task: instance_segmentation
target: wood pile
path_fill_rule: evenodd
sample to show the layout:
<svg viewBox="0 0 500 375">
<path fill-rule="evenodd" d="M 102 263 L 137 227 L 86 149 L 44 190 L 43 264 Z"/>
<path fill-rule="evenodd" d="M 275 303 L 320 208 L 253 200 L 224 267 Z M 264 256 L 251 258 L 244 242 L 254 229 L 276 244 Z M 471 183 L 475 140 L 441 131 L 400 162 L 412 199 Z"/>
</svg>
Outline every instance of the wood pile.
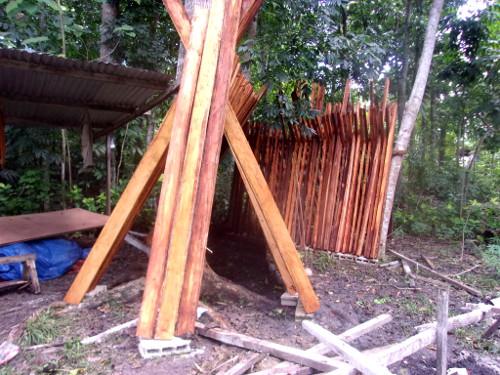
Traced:
<svg viewBox="0 0 500 375">
<path fill-rule="evenodd" d="M 253 123 L 245 128 L 247 138 L 261 167 L 289 231 L 296 244 L 303 250 L 305 246 L 374 259 L 378 253 L 379 237 L 391 159 L 397 110 L 396 103 L 387 104 L 388 83 L 387 82 L 384 97 L 378 106 L 372 101 L 368 109 L 348 102 L 349 89 L 347 85 L 343 103 L 335 105 L 328 103 L 323 114 L 311 120 L 300 120 L 300 126 L 277 131 L 259 123 Z M 233 181 L 229 216 L 233 231 L 253 235 L 259 234 L 256 228 L 257 221 L 245 197 L 245 189 L 236 172 Z M 316 86 L 311 102 L 313 107 L 321 111 L 323 107 L 324 88 Z"/>
<path fill-rule="evenodd" d="M 252 371 L 252 366 L 256 363 L 255 358 L 261 358 L 252 356 L 246 360 L 241 360 L 239 365 L 224 371 L 216 372 L 220 375 L 234 375 L 237 368 L 237 374 L 271 375 L 276 374 L 311 374 L 316 373 L 336 375 L 353 375 L 361 373 L 369 375 L 391 374 L 387 367 L 392 365 L 416 353 L 422 349 L 436 342 L 438 331 L 449 332 L 455 329 L 475 324 L 497 314 L 497 308 L 490 305 L 480 304 L 472 307 L 473 311 L 449 318 L 445 316 L 442 322 L 436 322 L 415 328 L 420 332 L 400 342 L 381 347 L 377 347 L 361 351 L 351 345 L 354 340 L 390 322 L 392 317 L 386 314 L 374 318 L 350 329 L 338 335 L 333 334 L 319 325 L 307 320 L 302 322 L 303 328 L 318 339 L 321 343 L 305 350 L 288 346 L 219 328 L 208 328 L 200 323 L 196 323 L 197 332 L 201 335 L 226 344 L 269 355 L 280 359 L 284 361 L 272 367 L 256 372 Z M 247 366 L 242 371 L 241 367 L 244 362 Z"/>
<path fill-rule="evenodd" d="M 319 304 L 287 229 L 240 125 L 247 120 L 264 91 L 255 94 L 253 88 L 240 73 L 235 51 L 236 44 L 242 37 L 260 7 L 262 0 L 219 0 L 195 2 L 193 17 L 190 21 L 180 0 L 164 0 L 165 5 L 186 49 L 186 56 L 177 99 L 165 117 L 162 125 L 140 163 L 65 298 L 66 302 L 75 304 L 80 302 L 86 292 L 98 283 L 162 172 L 164 173 L 141 309 L 138 321 L 137 335 L 143 338 L 171 339 L 176 335 L 194 331 L 196 314 L 205 260 L 205 252 L 223 133 L 232 151 L 269 244 L 270 249 L 284 281 L 285 287 L 290 294 L 298 293 L 306 311 L 313 312 L 319 308 Z"/>
</svg>

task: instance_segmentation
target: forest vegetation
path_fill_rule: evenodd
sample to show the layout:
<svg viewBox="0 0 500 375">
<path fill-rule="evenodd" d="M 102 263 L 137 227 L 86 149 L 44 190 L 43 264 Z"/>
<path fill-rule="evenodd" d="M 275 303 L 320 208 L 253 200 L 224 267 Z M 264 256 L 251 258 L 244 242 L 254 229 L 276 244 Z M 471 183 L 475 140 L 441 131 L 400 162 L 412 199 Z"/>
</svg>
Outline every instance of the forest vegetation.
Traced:
<svg viewBox="0 0 500 375">
<path fill-rule="evenodd" d="M 432 65 L 424 96 L 400 177 L 393 214 L 392 236 L 406 234 L 435 237 L 459 241 L 470 247 L 479 246 L 487 257 L 498 264 L 500 252 L 500 110 L 499 75 L 500 5 L 494 1 L 447 1 L 441 15 Z M 425 0 L 369 1 L 325 0 L 265 0 L 255 22 L 238 49 L 244 70 L 256 88 L 265 85 L 270 89 L 252 118 L 277 128 L 299 126 L 297 119 L 316 115 L 305 100 L 292 100 L 292 94 L 300 84 L 307 94 L 315 81 L 325 85 L 327 100 L 337 102 L 341 100 L 346 78 L 353 80 L 352 101 L 369 102 L 369 80 L 375 81 L 376 93 L 380 98 L 386 76 L 390 79 L 390 100 L 399 103 L 400 119 L 415 79 L 431 2 Z M 86 61 L 102 61 L 175 74 L 179 50 L 179 38 L 161 2 L 150 0 L 0 0 L 0 46 L 53 54 Z M 81 161 L 78 131 L 68 131 L 67 143 L 71 152 L 71 181 L 67 172 L 61 183 L 61 165 L 69 161 L 63 155 L 61 129 L 15 127 L 6 125 L 7 160 L 5 169 L 0 170 L 0 214 L 4 216 L 59 209 L 69 205 L 100 212 L 105 211 L 105 142 L 100 138 L 95 145 L 95 168 L 89 173 L 80 172 Z M 145 150 L 148 126 L 158 127 L 170 103 L 164 103 L 153 110 L 151 115 L 141 117 L 114 133 L 115 152 L 112 197 L 116 203 Z M 227 208 L 230 178 L 222 178 L 216 193 L 215 216 L 222 219 Z M 142 229 L 151 228 L 159 187 L 154 192 L 137 224 Z M 231 176 L 233 164 L 228 156 L 221 164 L 220 176 Z"/>
</svg>

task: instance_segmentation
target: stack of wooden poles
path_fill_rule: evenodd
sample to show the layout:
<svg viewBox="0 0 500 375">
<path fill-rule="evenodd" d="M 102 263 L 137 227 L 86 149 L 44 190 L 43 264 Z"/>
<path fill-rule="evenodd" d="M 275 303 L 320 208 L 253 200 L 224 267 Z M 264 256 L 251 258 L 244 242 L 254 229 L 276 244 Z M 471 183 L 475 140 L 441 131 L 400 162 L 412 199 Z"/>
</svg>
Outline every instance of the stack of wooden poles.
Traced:
<svg viewBox="0 0 500 375">
<path fill-rule="evenodd" d="M 391 159 L 397 109 L 396 104 L 387 104 L 388 81 L 383 100 L 377 107 L 372 99 L 369 109 L 348 102 L 349 84 L 347 85 L 343 103 L 334 105 L 328 103 L 323 111 L 324 88 L 315 85 L 311 102 L 313 107 L 321 111 L 322 115 L 310 120 L 301 120 L 300 127 L 292 127 L 284 131 L 271 129 L 263 124 L 253 123 L 245 128 L 247 136 L 261 167 L 289 231 L 298 247 L 309 247 L 371 258 L 377 258 L 380 230 Z M 258 229 L 253 211 L 244 198 L 244 187 L 237 173 L 234 174 L 230 208 L 230 218 L 234 232 L 258 235 Z"/>
<path fill-rule="evenodd" d="M 163 170 L 164 175 L 143 298 L 136 335 L 145 338 L 170 339 L 175 335 L 193 332 L 204 266 L 204 259 L 223 133 L 233 153 L 273 256 L 289 293 L 298 293 L 307 313 L 319 309 L 319 304 L 287 229 L 241 127 L 247 120 L 265 90 L 255 94 L 252 86 L 242 77 L 235 53 L 236 42 L 241 40 L 263 0 L 213 0 L 210 8 L 203 2 L 195 2 L 193 17 L 190 21 L 180 0 L 165 0 L 164 3 L 187 51 L 178 95 L 97 240 L 85 263 L 65 297 L 66 302 L 75 304 L 80 302 L 87 291 L 95 287 L 106 270 L 156 182 Z"/>
</svg>

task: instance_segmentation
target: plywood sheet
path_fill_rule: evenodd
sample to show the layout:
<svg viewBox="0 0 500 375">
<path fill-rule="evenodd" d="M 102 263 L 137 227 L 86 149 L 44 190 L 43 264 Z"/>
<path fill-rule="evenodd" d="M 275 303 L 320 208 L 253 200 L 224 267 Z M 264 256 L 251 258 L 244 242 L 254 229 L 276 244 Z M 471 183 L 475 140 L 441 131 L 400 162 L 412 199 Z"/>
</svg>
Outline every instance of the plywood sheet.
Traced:
<svg viewBox="0 0 500 375">
<path fill-rule="evenodd" d="M 80 231 L 102 227 L 106 223 L 108 216 L 91 212 L 78 208 L 42 213 L 30 214 L 4 217 L 0 217 L 0 246 L 14 243 L 49 237 L 71 232 Z"/>
</svg>

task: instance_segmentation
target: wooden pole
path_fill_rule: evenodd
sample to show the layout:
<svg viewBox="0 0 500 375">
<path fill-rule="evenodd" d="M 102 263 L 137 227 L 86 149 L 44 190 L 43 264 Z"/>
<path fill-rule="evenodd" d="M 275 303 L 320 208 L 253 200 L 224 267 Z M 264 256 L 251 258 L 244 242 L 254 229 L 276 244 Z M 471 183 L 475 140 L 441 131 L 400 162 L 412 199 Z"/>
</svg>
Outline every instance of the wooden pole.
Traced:
<svg viewBox="0 0 500 375">
<path fill-rule="evenodd" d="M 303 328 L 320 340 L 324 344 L 332 348 L 336 352 L 337 352 L 348 362 L 354 367 L 364 374 L 369 375 L 390 375 L 392 374 L 386 367 L 382 366 L 376 358 L 369 356 L 358 351 L 358 350 L 346 343 L 335 335 L 318 325 L 309 321 L 305 320 L 302 322 Z"/>
<path fill-rule="evenodd" d="M 161 126 L 143 157 L 121 197 L 106 223 L 83 266 L 73 282 L 64 299 L 68 304 L 79 304 L 87 291 L 96 285 L 102 276 L 129 230 L 162 172 L 172 129 L 176 103 L 174 102 L 164 119 Z"/>
<path fill-rule="evenodd" d="M 194 331 L 194 325 L 196 318 L 196 310 L 199 298 L 203 273 L 206 247 L 212 209 L 223 132 L 226 104 L 231 83 L 230 79 L 232 71 L 237 69 L 238 64 L 232 64 L 235 60 L 236 32 L 241 6 L 241 0 L 229 2 L 226 12 L 226 16 L 222 33 L 221 45 L 219 58 L 211 104 L 210 114 L 207 125 L 207 130 L 205 138 L 199 173 L 199 181 L 203 181 L 203 186 L 191 200 L 196 201 L 196 209 L 193 214 L 191 237 L 188 250 L 186 268 L 175 335 Z"/>
<path fill-rule="evenodd" d="M 437 375 L 446 375 L 447 371 L 447 350 L 448 314 L 449 292 L 448 290 L 440 290 L 438 297 L 437 325 L 436 335 L 437 349 L 436 353 L 437 361 Z"/>
<path fill-rule="evenodd" d="M 178 197 L 177 193 L 182 172 L 183 158 L 185 153 L 189 123 L 191 119 L 191 109 L 193 105 L 201 60 L 201 52 L 203 48 L 208 17 L 208 9 L 198 6 L 194 10 L 193 20 L 195 16 L 198 21 L 194 25 L 186 53 L 185 62 L 178 98 L 178 105 L 175 115 L 175 126 L 172 132 L 172 140 L 170 144 L 165 167 L 165 177 L 162 185 L 149 262 L 146 281 L 137 330 L 137 335 L 144 338 L 152 338 L 155 325 L 160 297 L 160 291 L 164 276 L 171 229 Z"/>
<path fill-rule="evenodd" d="M 247 189 L 250 194 L 254 207 L 260 207 L 264 216 L 261 224 L 265 221 L 277 245 L 277 249 L 270 248 L 282 276 L 290 275 L 294 283 L 287 288 L 290 294 L 298 293 L 306 312 L 315 312 L 319 307 L 319 302 L 313 290 L 297 252 L 266 182 L 249 146 L 246 140 L 232 108 L 228 107 L 226 114 L 225 134 L 238 165 L 241 174 L 245 176 Z"/>
<path fill-rule="evenodd" d="M 107 134 L 106 137 L 106 215 L 110 216 L 111 212 L 111 138 L 110 134 Z"/>
</svg>

